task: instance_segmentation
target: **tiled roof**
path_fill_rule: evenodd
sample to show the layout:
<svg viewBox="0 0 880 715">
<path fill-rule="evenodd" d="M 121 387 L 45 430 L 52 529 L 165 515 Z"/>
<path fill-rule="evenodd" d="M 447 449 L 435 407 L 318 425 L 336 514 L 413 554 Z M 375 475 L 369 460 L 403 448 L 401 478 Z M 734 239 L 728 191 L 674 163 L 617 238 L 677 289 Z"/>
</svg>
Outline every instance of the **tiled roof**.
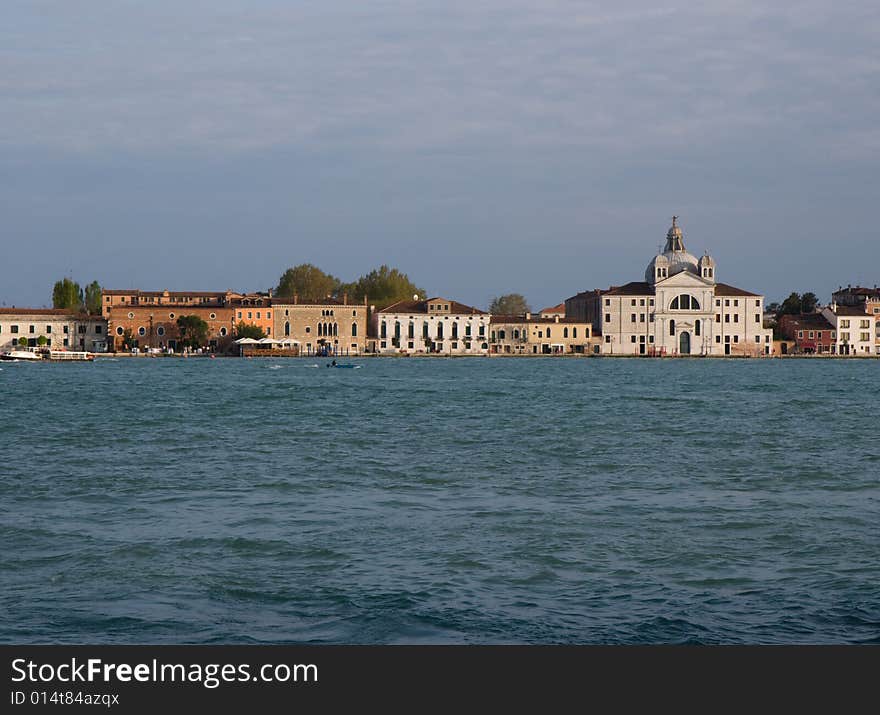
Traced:
<svg viewBox="0 0 880 715">
<path fill-rule="evenodd" d="M 390 305 L 383 309 L 377 311 L 377 313 L 421 313 L 428 314 L 428 303 L 439 300 L 450 306 L 449 314 L 476 314 L 481 315 L 486 314 L 485 311 L 454 301 L 441 298 L 430 298 L 432 299 L 422 301 L 404 300 Z M 437 314 L 446 314 L 445 311 Z"/>
<path fill-rule="evenodd" d="M 833 312 L 837 315 L 856 316 L 868 316 L 864 305 L 857 306 L 837 305 Z"/>
<path fill-rule="evenodd" d="M 784 321 L 784 326 L 796 329 L 821 330 L 834 330 L 833 326 L 828 321 L 821 313 L 810 313 L 812 314 L 790 315 L 781 316 L 780 320 Z"/>
<path fill-rule="evenodd" d="M 537 318 L 531 318 L 527 319 L 522 315 L 512 315 L 492 314 L 489 322 L 493 324 L 499 323 L 508 324 L 526 324 L 531 323 L 544 325 L 549 324 L 569 324 L 588 325 L 589 321 L 572 318 Z"/>
<path fill-rule="evenodd" d="M 541 310 L 540 313 L 563 313 L 564 315 L 565 310 L 565 306 L 564 302 L 552 307 L 548 307 Z"/>
<path fill-rule="evenodd" d="M 640 296 L 655 295 L 655 291 L 654 287 L 646 282 L 631 282 L 621 286 L 612 286 L 609 290 L 605 292 L 605 295 L 636 295 Z"/>
<path fill-rule="evenodd" d="M 90 316 L 66 309 L 29 308 L 5 307 L 0 309 L 0 315 L 35 315 L 58 316 L 69 316 L 77 318 L 100 318 L 100 316 Z"/>
<path fill-rule="evenodd" d="M 231 292 L 221 291 L 145 291 L 137 289 L 128 290 L 116 289 L 103 289 L 102 292 L 105 295 L 157 296 L 163 296 L 167 294 L 170 297 L 203 297 L 222 298 L 230 294 L 235 295 Z"/>
<path fill-rule="evenodd" d="M 715 288 L 715 296 L 738 297 L 761 297 L 760 295 L 722 283 L 716 283 Z"/>
</svg>

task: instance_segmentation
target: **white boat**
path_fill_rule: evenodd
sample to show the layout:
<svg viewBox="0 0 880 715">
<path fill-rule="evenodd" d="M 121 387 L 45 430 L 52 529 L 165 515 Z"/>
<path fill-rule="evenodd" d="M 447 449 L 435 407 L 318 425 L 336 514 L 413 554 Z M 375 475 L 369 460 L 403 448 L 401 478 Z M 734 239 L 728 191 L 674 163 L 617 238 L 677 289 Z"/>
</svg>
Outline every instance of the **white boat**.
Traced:
<svg viewBox="0 0 880 715">
<path fill-rule="evenodd" d="M 50 350 L 47 355 L 47 359 L 55 361 L 93 361 L 95 358 L 94 354 L 82 351 Z"/>
<path fill-rule="evenodd" d="M 8 361 L 23 360 L 27 360 L 31 361 L 36 360 L 41 360 L 42 356 L 32 351 L 21 349 L 13 349 L 0 354 L 0 359 Z"/>
</svg>

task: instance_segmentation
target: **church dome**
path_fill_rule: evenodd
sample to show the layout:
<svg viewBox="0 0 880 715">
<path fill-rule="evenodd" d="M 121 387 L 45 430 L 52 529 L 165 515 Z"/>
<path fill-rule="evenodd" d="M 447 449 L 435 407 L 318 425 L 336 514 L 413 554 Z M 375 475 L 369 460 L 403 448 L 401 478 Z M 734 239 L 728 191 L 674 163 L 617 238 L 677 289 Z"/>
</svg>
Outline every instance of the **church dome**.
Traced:
<svg viewBox="0 0 880 715">
<path fill-rule="evenodd" d="M 645 272 L 646 281 L 652 283 L 659 279 L 663 279 L 687 271 L 700 276 L 700 270 L 698 260 L 695 256 L 686 251 L 683 241 L 683 234 L 681 228 L 676 224 L 677 216 L 674 216 L 672 225 L 667 232 L 666 246 L 664 252 L 654 257 Z M 657 269 L 661 269 L 659 274 Z"/>
</svg>

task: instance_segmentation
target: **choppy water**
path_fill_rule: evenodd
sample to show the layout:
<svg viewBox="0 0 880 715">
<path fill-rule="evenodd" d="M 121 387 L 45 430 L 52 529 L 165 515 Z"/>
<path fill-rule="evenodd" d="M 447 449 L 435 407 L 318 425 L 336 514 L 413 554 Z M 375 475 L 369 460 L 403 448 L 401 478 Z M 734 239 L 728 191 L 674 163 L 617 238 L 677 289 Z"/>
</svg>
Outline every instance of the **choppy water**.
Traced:
<svg viewBox="0 0 880 715">
<path fill-rule="evenodd" d="M 251 642 L 388 643 L 880 643 L 880 432 L 878 420 L 880 361 L 853 360 L 371 359 L 359 370 L 314 369 L 310 360 L 132 359 L 88 364 L 6 364 L 0 372 L 0 642 L 180 643 Z"/>
</svg>

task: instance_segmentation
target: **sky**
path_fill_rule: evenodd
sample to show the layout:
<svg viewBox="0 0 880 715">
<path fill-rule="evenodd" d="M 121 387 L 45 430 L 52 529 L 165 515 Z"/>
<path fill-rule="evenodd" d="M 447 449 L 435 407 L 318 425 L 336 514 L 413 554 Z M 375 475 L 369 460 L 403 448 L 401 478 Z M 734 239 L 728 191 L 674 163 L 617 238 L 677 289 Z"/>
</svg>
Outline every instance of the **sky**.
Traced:
<svg viewBox="0 0 880 715">
<path fill-rule="evenodd" d="M 873 211 L 880 199 L 880 6 L 874 0 L 674 3 L 652 0 L 597 2 L 490 0 L 259 1 L 255 0 L 4 0 L 0 39 L 0 206 L 3 263 L 0 305 L 50 305 L 52 284 L 63 276 L 112 288 L 254 291 L 272 287 L 286 268 L 307 261 L 348 282 L 384 263 L 402 269 L 426 292 L 485 308 L 494 295 L 521 292 L 536 310 L 581 291 L 640 279 L 676 214 L 689 251 L 715 257 L 718 280 L 779 300 L 793 291 L 813 291 L 825 302 L 839 285 L 880 283 L 880 246 Z"/>
</svg>

